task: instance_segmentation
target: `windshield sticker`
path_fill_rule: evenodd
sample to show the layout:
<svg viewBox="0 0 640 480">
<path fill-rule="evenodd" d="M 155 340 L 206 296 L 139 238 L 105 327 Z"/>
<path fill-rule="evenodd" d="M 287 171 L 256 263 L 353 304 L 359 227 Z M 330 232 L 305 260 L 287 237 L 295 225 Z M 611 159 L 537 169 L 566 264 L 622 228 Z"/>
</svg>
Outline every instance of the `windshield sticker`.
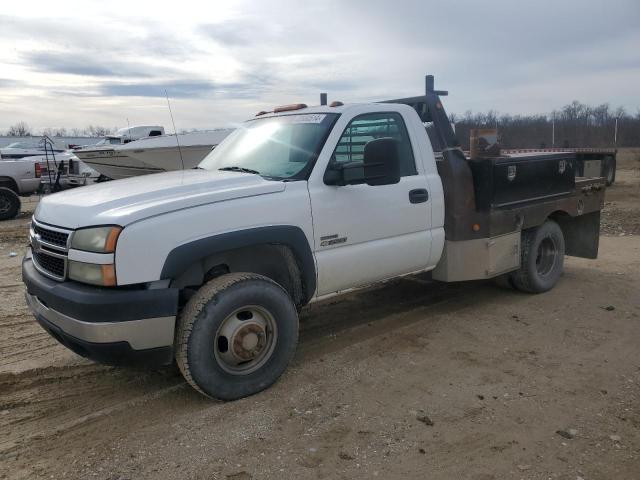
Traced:
<svg viewBox="0 0 640 480">
<path fill-rule="evenodd" d="M 289 115 L 277 117 L 280 122 L 287 123 L 296 124 L 313 123 L 317 124 L 322 123 L 326 116 L 326 114 L 301 114 L 299 115 Z"/>
</svg>

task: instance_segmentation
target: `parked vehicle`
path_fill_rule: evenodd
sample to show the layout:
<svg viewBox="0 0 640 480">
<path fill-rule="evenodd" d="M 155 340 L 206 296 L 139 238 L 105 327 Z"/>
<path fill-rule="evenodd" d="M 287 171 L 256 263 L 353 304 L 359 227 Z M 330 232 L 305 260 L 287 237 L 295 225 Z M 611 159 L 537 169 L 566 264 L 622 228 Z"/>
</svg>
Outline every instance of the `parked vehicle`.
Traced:
<svg viewBox="0 0 640 480">
<path fill-rule="evenodd" d="M 112 179 L 119 179 L 133 176 L 159 172 L 163 170 L 148 165 L 119 151 L 119 147 L 142 138 L 161 136 L 165 133 L 163 126 L 135 126 L 121 129 L 113 135 L 107 136 L 95 145 L 78 147 L 74 150 L 74 154 L 87 165 L 106 177 Z"/>
<path fill-rule="evenodd" d="M 35 213 L 30 233 L 31 247 L 22 264 L 27 302 L 39 323 L 63 344 L 82 355 L 107 363 L 177 364 L 190 385 L 207 396 L 234 400 L 267 388 L 285 371 L 298 341 L 298 311 L 309 302 L 413 272 L 432 271 L 434 279 L 447 282 L 493 278 L 525 292 L 542 293 L 554 287 L 562 273 L 565 255 L 593 258 L 598 254 L 599 222 L 605 187 L 604 178 L 575 178 L 575 153 L 466 159 L 451 128 L 432 77 L 427 77 L 426 95 L 380 103 L 308 107 L 302 104 L 280 107 L 251 119 L 228 137 L 193 170 L 171 172 L 71 190 L 42 199 Z M 437 163 L 423 123 L 430 124 L 443 156 Z"/>
<path fill-rule="evenodd" d="M 20 196 L 26 196 L 36 192 L 40 186 L 41 167 L 38 162 L 26 157 L 26 158 L 11 160 L 4 160 L 0 161 L 0 220 L 6 220 L 16 217 L 20 211 L 21 204 L 20 200 Z"/>
<path fill-rule="evenodd" d="M 47 146 L 45 138 L 43 138 L 37 141 L 30 139 L 18 142 L 14 142 L 3 148 L 0 148 L 0 158 L 5 160 L 7 159 L 11 159 L 15 160 L 31 156 L 45 155 L 45 149 L 46 147 L 49 154 L 55 153 L 56 154 L 61 153 L 67 150 L 66 146 L 51 141 Z"/>
<path fill-rule="evenodd" d="M 88 185 L 96 182 L 101 174 L 82 162 L 71 150 L 54 155 L 43 155 L 36 157 L 27 157 L 39 162 L 41 166 L 41 181 L 44 191 L 57 191 L 69 188 Z"/>
<path fill-rule="evenodd" d="M 175 135 L 176 134 L 144 138 L 116 148 L 120 154 L 135 159 L 159 171 L 168 171 L 195 168 L 211 151 L 216 146 L 234 130 L 222 129 L 213 131 L 193 132 Z"/>
<path fill-rule="evenodd" d="M 219 143 L 233 130 L 220 130 L 179 134 L 146 136 L 141 138 L 134 138 L 129 142 L 102 144 L 90 149 L 83 149 L 75 152 L 84 162 L 93 167 L 106 177 L 113 179 L 118 179 L 167 171 L 194 168 Z M 152 133 L 139 131 L 143 133 Z"/>
</svg>

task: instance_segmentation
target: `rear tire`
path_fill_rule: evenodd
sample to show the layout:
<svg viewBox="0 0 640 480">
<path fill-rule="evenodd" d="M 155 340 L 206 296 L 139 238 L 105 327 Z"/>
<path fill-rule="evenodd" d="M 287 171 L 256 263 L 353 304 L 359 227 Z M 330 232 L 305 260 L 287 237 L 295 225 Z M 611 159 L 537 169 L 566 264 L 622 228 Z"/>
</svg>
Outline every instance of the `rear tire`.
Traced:
<svg viewBox="0 0 640 480">
<path fill-rule="evenodd" d="M 521 291 L 531 293 L 541 293 L 552 289 L 558 281 L 563 271 L 565 244 L 562 230 L 555 221 L 548 220 L 539 227 L 523 231 L 521 245 L 521 268 L 511 274 L 511 282 L 515 288 Z"/>
<path fill-rule="evenodd" d="M 0 187 L 0 220 L 6 220 L 11 219 L 16 217 L 20 211 L 21 206 L 21 202 L 19 196 L 12 190 L 8 188 L 4 187 Z"/>
<path fill-rule="evenodd" d="M 294 354 L 298 338 L 298 317 L 295 305 L 285 290 L 279 285 L 266 277 L 251 273 L 231 273 L 215 278 L 200 288 L 187 303 L 180 317 L 175 340 L 176 362 L 187 382 L 204 395 L 224 400 L 234 400 L 254 394 L 272 385 L 285 370 Z"/>
</svg>

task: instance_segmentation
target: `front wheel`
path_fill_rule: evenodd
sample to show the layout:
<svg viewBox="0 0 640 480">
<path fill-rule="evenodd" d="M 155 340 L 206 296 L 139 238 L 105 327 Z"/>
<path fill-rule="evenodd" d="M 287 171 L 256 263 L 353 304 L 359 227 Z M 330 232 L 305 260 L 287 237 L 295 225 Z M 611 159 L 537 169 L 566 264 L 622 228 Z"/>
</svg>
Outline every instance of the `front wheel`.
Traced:
<svg viewBox="0 0 640 480">
<path fill-rule="evenodd" d="M 294 354 L 298 337 L 298 318 L 296 308 L 286 291 L 278 284 L 263 276 L 250 273 L 232 273 L 215 278 L 206 284 L 189 300 L 180 317 L 175 339 L 176 361 L 184 377 L 195 389 L 208 396 L 224 400 L 233 400 L 254 394 L 272 385 L 284 371 Z"/>
<path fill-rule="evenodd" d="M 563 271 L 565 247 L 564 237 L 561 229 L 555 221 L 548 220 L 543 224 L 536 228 L 526 230 L 522 232 L 521 252 L 521 268 L 511 274 L 511 283 L 519 290 L 530 293 L 541 293 L 552 289 L 558 281 Z"/>
</svg>

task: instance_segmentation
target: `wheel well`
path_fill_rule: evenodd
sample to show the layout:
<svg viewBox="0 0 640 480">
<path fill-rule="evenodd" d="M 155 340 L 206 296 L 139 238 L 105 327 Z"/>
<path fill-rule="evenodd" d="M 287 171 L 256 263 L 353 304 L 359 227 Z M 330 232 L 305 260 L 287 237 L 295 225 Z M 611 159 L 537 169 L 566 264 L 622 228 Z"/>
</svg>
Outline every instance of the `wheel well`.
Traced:
<svg viewBox="0 0 640 480">
<path fill-rule="evenodd" d="M 18 194 L 19 192 L 17 185 L 17 184 L 13 178 L 9 177 L 0 177 L 0 187 L 3 187 L 8 188 Z"/>
<path fill-rule="evenodd" d="M 558 223 L 562 222 L 565 219 L 571 218 L 571 216 L 565 211 L 561 210 L 557 210 L 553 212 L 548 216 L 548 219 L 556 221 Z"/>
<path fill-rule="evenodd" d="M 259 244 L 215 253 L 205 257 L 188 268 L 182 273 L 172 280 L 171 285 L 174 287 L 193 291 L 212 279 L 228 273 L 250 272 L 262 275 L 271 279 L 284 288 L 298 307 L 303 306 L 307 301 L 306 286 L 301 273 L 301 262 L 289 246 L 281 244 Z"/>
</svg>

